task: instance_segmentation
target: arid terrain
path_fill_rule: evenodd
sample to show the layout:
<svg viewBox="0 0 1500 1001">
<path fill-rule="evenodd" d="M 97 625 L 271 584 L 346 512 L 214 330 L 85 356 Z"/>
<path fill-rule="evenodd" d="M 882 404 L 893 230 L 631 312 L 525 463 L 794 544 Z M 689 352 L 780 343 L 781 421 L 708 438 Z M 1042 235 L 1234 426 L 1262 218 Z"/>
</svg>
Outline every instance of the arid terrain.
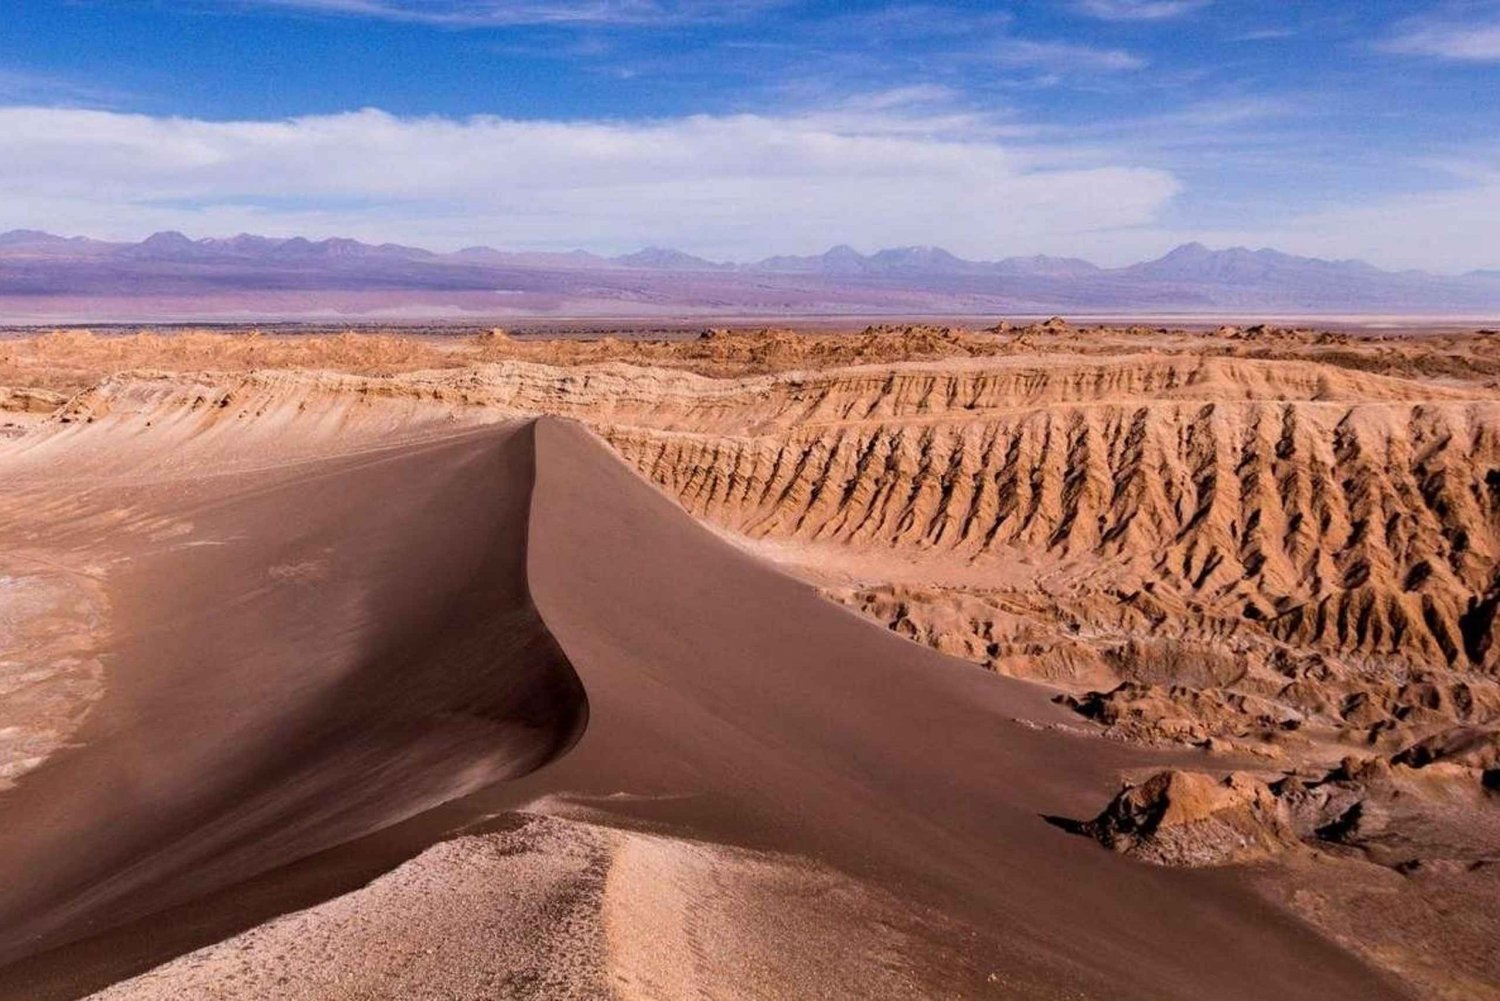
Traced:
<svg viewBox="0 0 1500 1001">
<path fill-rule="evenodd" d="M 503 332 L 24 331 L 0 336 L 0 998 L 665 998 L 1500 999 L 1500 334 L 1477 329 L 1083 326 L 1058 319 L 1024 324 L 535 336 Z"/>
</svg>

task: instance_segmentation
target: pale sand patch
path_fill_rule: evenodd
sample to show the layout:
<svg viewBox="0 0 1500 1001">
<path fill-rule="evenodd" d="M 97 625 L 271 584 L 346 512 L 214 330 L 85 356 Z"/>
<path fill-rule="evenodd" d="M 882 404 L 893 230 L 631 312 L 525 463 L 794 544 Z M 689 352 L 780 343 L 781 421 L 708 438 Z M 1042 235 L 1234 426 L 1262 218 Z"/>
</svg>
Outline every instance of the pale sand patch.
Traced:
<svg viewBox="0 0 1500 1001">
<path fill-rule="evenodd" d="M 38 563 L 17 552 L 0 556 L 0 791 L 12 787 L 18 778 L 42 764 L 48 757 L 69 743 L 104 690 L 103 669 L 97 655 L 101 633 L 107 621 L 107 602 L 101 581 L 89 573 L 62 568 L 51 562 Z"/>
<path fill-rule="evenodd" d="M 605 886 L 603 917 L 609 951 L 611 981 L 621 1001 L 653 1001 L 682 998 L 934 998 L 963 996 L 942 983 L 945 972 L 968 965 L 922 929 L 941 926 L 947 941 L 955 941 L 953 924 L 821 865 L 790 857 L 774 856 L 670 838 L 632 835 L 619 840 Z"/>
<path fill-rule="evenodd" d="M 357 891 L 269 922 L 227 940 L 196 951 L 92 996 L 100 1001 L 222 1001 L 276 998 L 344 1001 L 395 998 L 465 1001 L 482 998 L 580 999 L 606 997 L 599 904 L 612 841 L 609 831 L 534 817 L 515 830 L 443 842 Z"/>
<path fill-rule="evenodd" d="M 92 996 L 98 1001 L 244 1001 L 267 998 L 351 1001 L 402 998 L 460 1001 L 483 998 L 569 999 L 615 997 L 623 1001 L 717 998 L 932 998 L 957 996 L 921 973 L 958 960 L 920 934 L 924 913 L 825 867 L 789 858 L 539 816 L 518 814 L 516 829 L 446 841 L 359 890 L 208 946 Z"/>
</svg>

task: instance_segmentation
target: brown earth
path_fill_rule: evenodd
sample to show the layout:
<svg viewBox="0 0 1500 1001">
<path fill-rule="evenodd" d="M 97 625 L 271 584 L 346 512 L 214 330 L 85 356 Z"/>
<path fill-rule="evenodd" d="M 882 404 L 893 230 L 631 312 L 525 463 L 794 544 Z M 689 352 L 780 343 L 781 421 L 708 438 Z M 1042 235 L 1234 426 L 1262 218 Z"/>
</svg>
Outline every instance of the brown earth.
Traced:
<svg viewBox="0 0 1500 1001">
<path fill-rule="evenodd" d="M 399 997 L 422 983 L 446 998 L 492 989 L 548 995 L 1170 997 L 1491 996 L 1500 974 L 1481 942 L 1499 931 L 1496 727 L 1499 723 L 1500 347 L 1490 335 L 1385 336 L 1246 328 L 1200 333 L 1078 328 L 1052 321 L 1020 329 L 874 328 L 855 334 L 711 333 L 689 340 L 235 336 L 59 333 L 0 342 L 2 399 L 5 542 L 92 572 L 95 591 L 49 601 L 92 619 L 77 662 L 104 664 L 102 700 L 69 668 L 31 678 L 24 751 L 0 740 L 18 787 L 1 795 L 0 864 L 17 889 L 0 900 L 11 996 L 73 996 L 190 953 L 109 996 L 263 996 L 279 956 L 304 996 Z M 818 973 L 820 928 L 856 941 L 857 982 L 830 983 Z M 767 566 L 769 560 L 897 634 L 1017 680 L 987 676 L 870 627 Z M 568 946 L 563 968 L 507 930 L 537 913 Z M 682 517 L 584 433 L 535 414 L 576 418 L 717 535 Z M 473 864 L 483 885 L 449 904 L 421 904 Z M 400 941 L 410 958 L 372 966 L 353 958 Z M 846 903 L 829 907 L 794 892 L 806 883 Z M 523 805 L 541 819 L 482 825 Z M 1372 893 L 1386 901 L 1378 928 L 1365 911 Z M 411 859 L 364 890 L 319 904 Z"/>
</svg>

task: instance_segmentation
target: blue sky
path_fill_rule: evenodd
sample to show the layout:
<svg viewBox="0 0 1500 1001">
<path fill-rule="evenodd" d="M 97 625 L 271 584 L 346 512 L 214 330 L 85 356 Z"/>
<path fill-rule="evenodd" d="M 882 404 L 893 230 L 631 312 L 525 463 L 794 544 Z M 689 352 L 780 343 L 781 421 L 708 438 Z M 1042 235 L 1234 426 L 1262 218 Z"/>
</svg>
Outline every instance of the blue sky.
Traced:
<svg viewBox="0 0 1500 1001">
<path fill-rule="evenodd" d="M 388 239 L 444 248 L 480 243 L 517 248 L 623 250 L 658 242 L 722 258 L 926 242 L 975 257 L 1072 253 L 1110 264 L 1152 256 L 1185 239 L 1272 246 L 1322 256 L 1360 256 L 1390 267 L 1500 268 L 1500 2 L 1161 0 L 869 3 L 775 0 L 5 0 L 0 38 L 0 224 L 126 238 L 169 227 L 207 236 L 243 231 Z"/>
</svg>

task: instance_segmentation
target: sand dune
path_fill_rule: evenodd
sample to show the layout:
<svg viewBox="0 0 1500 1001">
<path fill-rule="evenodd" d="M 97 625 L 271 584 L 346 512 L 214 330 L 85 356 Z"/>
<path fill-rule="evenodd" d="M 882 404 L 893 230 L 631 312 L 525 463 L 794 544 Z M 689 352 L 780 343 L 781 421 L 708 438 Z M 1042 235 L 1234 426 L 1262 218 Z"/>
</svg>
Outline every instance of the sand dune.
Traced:
<svg viewBox="0 0 1500 1001">
<path fill-rule="evenodd" d="M 108 997 L 439 996 L 783 997 L 1284 998 L 1451 996 L 1487 976 L 1472 960 L 1437 972 L 1417 954 L 1352 935 L 1351 895 L 1293 896 L 1275 867 L 1309 864 L 1302 885 L 1328 887 L 1335 852 L 1387 852 L 1382 875 L 1424 848 L 1380 829 L 1467 831 L 1452 865 L 1480 864 L 1489 828 L 1453 826 L 1484 811 L 1495 671 L 1489 632 L 1497 546 L 1489 466 L 1499 467 L 1492 394 L 1474 379 L 1435 384 L 1301 360 L 1130 356 L 1120 358 L 976 356 L 716 378 L 605 361 L 557 367 L 533 359 L 376 377 L 327 372 L 139 373 L 104 379 L 2 449 L 4 537 L 95 568 L 108 600 L 92 640 L 106 673 L 102 700 L 54 689 L 83 722 L 0 794 L 0 996 L 72 998 L 115 983 Z M 1135 855 L 1197 859 L 1214 838 L 1214 865 L 1186 872 L 1107 851 L 1057 819 L 1100 815 L 1122 779 L 1206 760 L 1182 745 L 1230 736 L 1250 747 L 1317 756 L 1359 739 L 1391 759 L 1286 785 L 1189 777 L 1149 783 L 1116 813 L 1190 818 Z M 1280 811 L 1343 817 L 1357 801 L 1366 821 L 1313 836 Z M 1073 686 L 1077 699 L 946 656 L 944 649 L 1008 673 Z M 1204 793 L 1187 814 L 1151 799 L 1157 789 Z M 1252 842 L 1269 869 L 1226 867 Z M 555 948 L 544 953 L 520 930 L 541 924 Z"/>
</svg>

